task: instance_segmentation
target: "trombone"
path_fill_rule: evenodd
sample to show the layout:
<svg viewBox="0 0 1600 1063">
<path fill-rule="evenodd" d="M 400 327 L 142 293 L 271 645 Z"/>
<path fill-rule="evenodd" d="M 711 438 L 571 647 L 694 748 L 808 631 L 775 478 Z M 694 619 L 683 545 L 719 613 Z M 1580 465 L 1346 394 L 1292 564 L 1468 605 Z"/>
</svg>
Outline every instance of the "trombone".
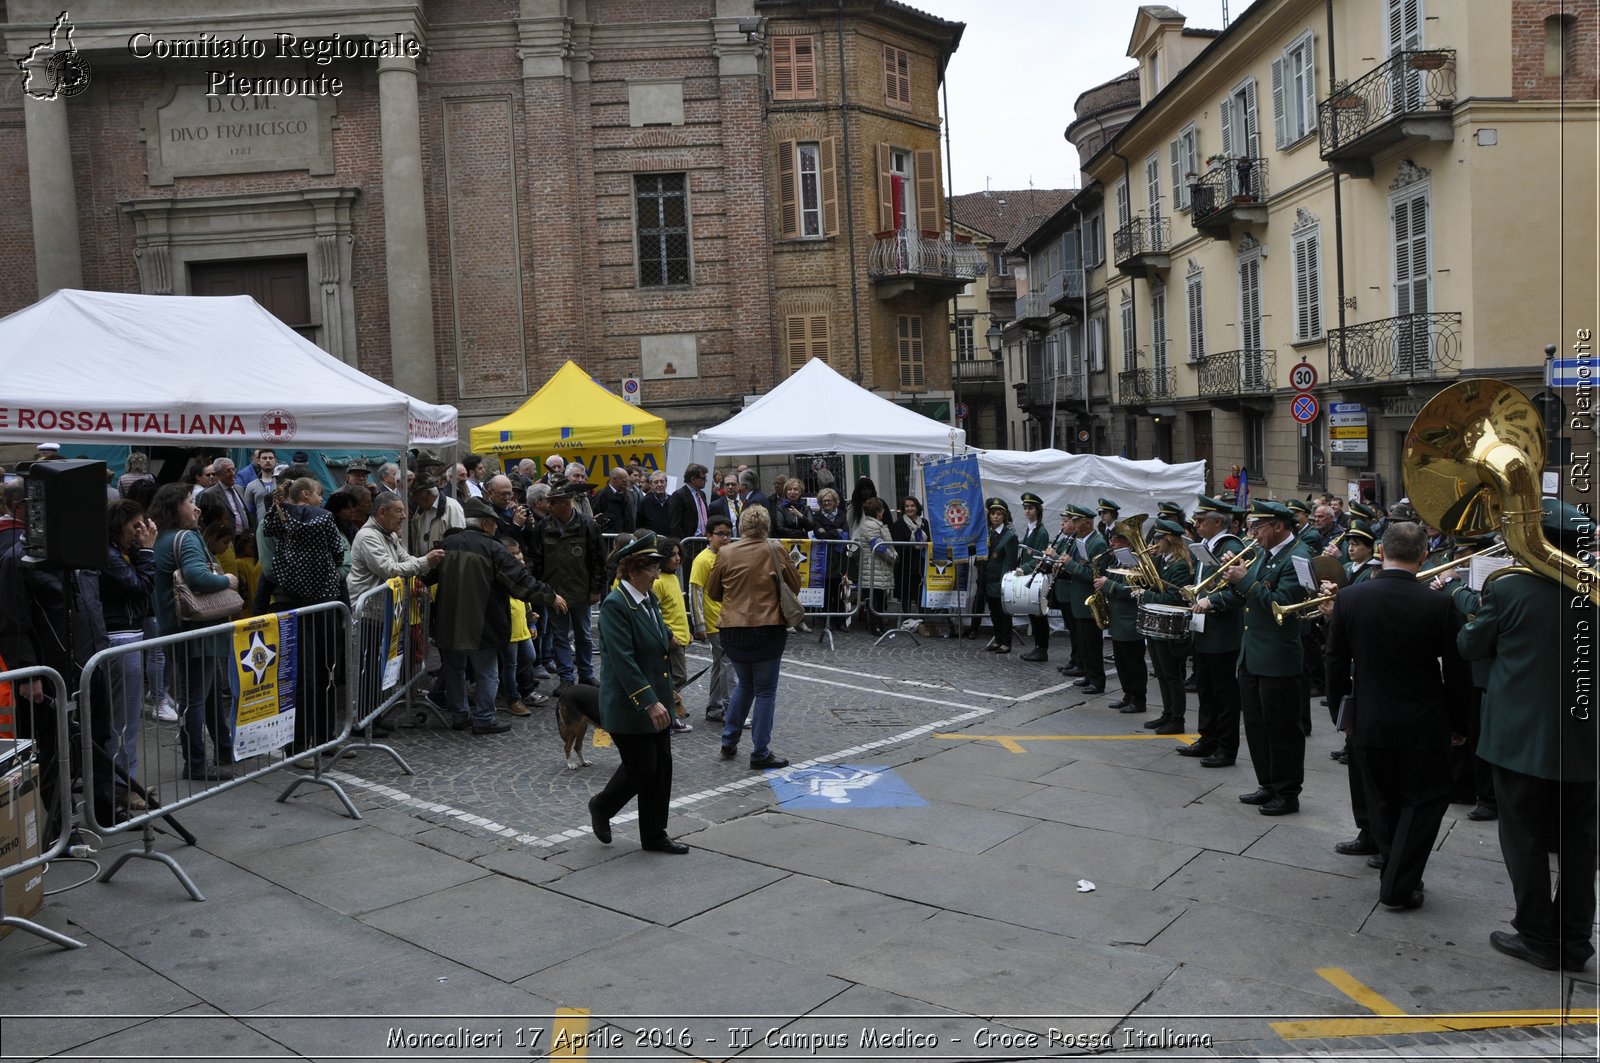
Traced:
<svg viewBox="0 0 1600 1063">
<path fill-rule="evenodd" d="M 1255 559 L 1251 554 L 1261 549 L 1259 542 L 1253 540 L 1241 550 L 1220 564 L 1216 572 L 1196 584 L 1180 588 L 1181 593 L 1187 602 L 1192 605 L 1198 601 L 1199 597 L 1210 592 L 1216 583 L 1221 580 L 1225 571 L 1232 566 L 1253 564 Z"/>
<path fill-rule="evenodd" d="M 1502 542 L 1467 557 L 1444 563 L 1418 572 L 1415 577 L 1419 581 L 1429 580 L 1447 571 L 1468 566 L 1472 556 L 1494 556 L 1505 553 L 1507 546 Z M 1274 601 L 1271 607 L 1276 623 L 1281 626 L 1286 617 L 1307 611 L 1336 597 L 1337 592 L 1318 596 L 1290 606 L 1284 606 Z"/>
</svg>

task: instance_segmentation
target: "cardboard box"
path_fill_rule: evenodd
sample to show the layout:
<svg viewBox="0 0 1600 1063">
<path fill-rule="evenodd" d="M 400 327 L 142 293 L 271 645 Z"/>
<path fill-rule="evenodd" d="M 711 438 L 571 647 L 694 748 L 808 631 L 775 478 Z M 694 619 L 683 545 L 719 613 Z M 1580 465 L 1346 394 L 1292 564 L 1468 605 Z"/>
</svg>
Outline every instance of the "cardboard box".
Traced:
<svg viewBox="0 0 1600 1063">
<path fill-rule="evenodd" d="M 38 775 L 31 762 L 0 776 L 0 868 L 13 866 L 39 855 L 42 850 L 43 811 L 38 790 Z M 0 901 L 6 916 L 31 917 L 42 908 L 44 898 L 43 865 L 22 874 L 6 878 L 0 888 Z M 9 933 L 13 927 L 0 926 L 0 938 Z"/>
</svg>

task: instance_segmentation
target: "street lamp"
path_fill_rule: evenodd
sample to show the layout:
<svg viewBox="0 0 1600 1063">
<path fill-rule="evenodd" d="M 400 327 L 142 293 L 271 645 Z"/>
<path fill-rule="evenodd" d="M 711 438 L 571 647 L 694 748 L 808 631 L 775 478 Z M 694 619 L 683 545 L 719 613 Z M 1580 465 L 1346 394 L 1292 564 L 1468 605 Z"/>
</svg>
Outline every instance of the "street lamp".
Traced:
<svg viewBox="0 0 1600 1063">
<path fill-rule="evenodd" d="M 1003 331 L 997 322 L 996 324 L 991 316 L 991 325 L 985 335 L 987 346 L 992 358 L 1000 360 L 1003 344 Z"/>
</svg>

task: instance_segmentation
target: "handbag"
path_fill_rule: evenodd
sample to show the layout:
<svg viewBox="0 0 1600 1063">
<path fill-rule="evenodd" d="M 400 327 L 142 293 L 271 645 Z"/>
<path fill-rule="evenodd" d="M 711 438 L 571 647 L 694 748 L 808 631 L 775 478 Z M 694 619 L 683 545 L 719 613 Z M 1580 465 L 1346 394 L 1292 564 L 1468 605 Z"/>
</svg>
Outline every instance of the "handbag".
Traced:
<svg viewBox="0 0 1600 1063">
<path fill-rule="evenodd" d="M 240 594 L 230 587 L 207 593 L 198 593 L 188 586 L 183 577 L 181 559 L 181 535 L 186 533 L 182 533 L 174 540 L 174 553 L 175 565 L 173 572 L 174 609 L 178 620 L 187 623 L 209 623 L 231 618 L 243 610 L 244 603 Z M 217 572 L 217 564 L 213 560 L 208 564 L 213 572 Z"/>
<path fill-rule="evenodd" d="M 778 563 L 775 544 L 769 543 L 774 576 L 778 589 L 780 611 L 786 627 L 797 627 L 805 622 L 805 610 L 798 598 L 783 579 Z"/>
</svg>

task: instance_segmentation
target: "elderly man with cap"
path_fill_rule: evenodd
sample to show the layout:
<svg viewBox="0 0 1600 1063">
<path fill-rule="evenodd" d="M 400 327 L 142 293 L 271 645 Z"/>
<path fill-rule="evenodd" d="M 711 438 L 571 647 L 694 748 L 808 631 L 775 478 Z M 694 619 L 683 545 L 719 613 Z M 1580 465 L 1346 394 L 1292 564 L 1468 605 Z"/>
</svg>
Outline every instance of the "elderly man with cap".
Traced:
<svg viewBox="0 0 1600 1063">
<path fill-rule="evenodd" d="M 1008 504 L 1002 498 L 994 497 L 985 501 L 989 528 L 987 563 L 985 567 L 984 596 L 995 633 L 986 650 L 1008 655 L 1011 651 L 1013 624 L 1011 615 L 1005 611 L 1003 600 L 1003 577 L 1017 567 L 1019 544 L 1011 525 L 1011 515 Z"/>
<path fill-rule="evenodd" d="M 1043 501 L 1035 492 L 1024 492 L 1021 497 L 1025 526 L 1019 538 L 1019 573 L 1034 574 L 1045 559 L 1044 552 L 1050 545 L 1051 538 L 1048 530 L 1043 527 Z M 1050 633 L 1048 615 L 1029 617 L 1030 635 L 1034 643 L 1034 648 L 1022 656 L 1021 660 L 1033 662 L 1047 662 Z"/>
<path fill-rule="evenodd" d="M 651 588 L 660 571 L 662 560 L 655 533 L 646 530 L 613 554 L 619 582 L 600 605 L 603 677 L 599 708 L 602 726 L 611 735 L 621 762 L 606 786 L 588 802 L 593 833 L 603 845 L 612 842 L 611 819 L 636 796 L 641 849 L 670 854 L 685 854 L 689 849 L 666 834 L 673 768 L 669 726 L 672 718 L 673 689 L 668 660 L 671 637 Z"/>
<path fill-rule="evenodd" d="M 571 609 L 552 618 L 553 646 L 562 685 L 578 682 L 598 687 L 594 669 L 590 606 L 600 602 L 605 577 L 606 561 L 599 532 L 593 520 L 577 512 L 574 502 L 577 490 L 569 484 L 550 491 L 550 513 L 526 535 L 526 550 L 529 565 L 573 604 Z"/>
<path fill-rule="evenodd" d="M 1313 556 L 1320 554 L 1325 544 L 1320 533 L 1311 521 L 1313 509 L 1310 503 L 1303 499 L 1291 498 L 1282 504 L 1290 511 L 1295 526 L 1294 533 L 1299 542 L 1304 543 L 1311 551 Z"/>
<path fill-rule="evenodd" d="M 1498 951 L 1545 970 L 1584 971 L 1594 953 L 1591 936 L 1596 913 L 1595 873 L 1597 850 L 1597 749 L 1591 673 L 1595 608 L 1587 595 L 1537 574 L 1516 570 L 1485 584 L 1478 613 L 1458 634 L 1458 648 L 1467 659 L 1489 661 L 1478 753 L 1492 768 L 1499 812 L 1498 837 L 1514 898 L 1513 932 L 1493 931 L 1489 943 Z M 1593 549 L 1595 523 L 1586 513 L 1557 499 L 1544 498 L 1540 525 L 1546 542 L 1572 557 Z M 1555 832 L 1559 878 L 1553 892 L 1546 840 Z"/>
<path fill-rule="evenodd" d="M 1241 714 L 1259 788 L 1239 798 L 1241 802 L 1259 806 L 1260 814 L 1274 816 L 1297 813 L 1303 784 L 1305 734 L 1299 717 L 1300 681 L 1304 666 L 1298 616 L 1288 616 L 1280 626 L 1273 616 L 1271 605 L 1289 606 L 1304 600 L 1308 592 L 1297 580 L 1292 557 L 1311 557 L 1306 547 L 1295 538 L 1293 513 L 1282 503 L 1258 499 L 1249 506 L 1250 533 L 1262 549 L 1249 565 L 1230 565 L 1223 576 L 1244 615 L 1239 662 Z"/>
<path fill-rule="evenodd" d="M 1201 758 L 1202 767 L 1226 767 L 1234 765 L 1240 741 L 1240 691 L 1237 669 L 1244 617 L 1242 603 L 1228 588 L 1223 587 L 1196 600 L 1192 611 L 1203 616 L 1202 626 L 1194 635 L 1194 671 L 1197 682 L 1199 741 L 1178 751 L 1181 756 Z M 1215 498 L 1202 496 L 1193 517 L 1203 545 L 1218 564 L 1198 564 L 1195 574 L 1196 585 L 1210 577 L 1245 548 L 1241 540 L 1231 532 L 1231 521 L 1238 511 L 1234 506 Z"/>
<path fill-rule="evenodd" d="M 1070 505 L 1067 510 L 1075 515 L 1074 531 L 1077 539 L 1073 552 L 1063 556 L 1061 567 L 1069 580 L 1067 592 L 1070 596 L 1070 606 L 1078 634 L 1078 653 L 1085 674 L 1073 683 L 1087 695 L 1103 694 L 1105 687 L 1103 632 L 1088 601 L 1096 595 L 1094 580 L 1111 567 L 1114 557 L 1104 536 L 1094 528 L 1094 515 L 1084 508 Z M 1057 588 L 1063 583 L 1058 576 Z"/>
<path fill-rule="evenodd" d="M 565 470 L 566 460 L 561 454 L 552 454 L 546 458 L 544 463 L 545 473 L 541 480 L 553 489 L 560 486 L 566 482 Z"/>
<path fill-rule="evenodd" d="M 500 734 L 512 728 L 496 720 L 496 701 L 500 680 L 500 653 L 511 637 L 510 601 L 513 597 L 542 606 L 553 606 L 557 615 L 566 614 L 568 602 L 549 585 L 538 581 L 495 536 L 499 518 L 490 504 L 482 498 L 471 498 L 463 508 L 467 526 L 446 536 L 439 571 L 439 602 L 435 610 L 435 643 L 446 658 L 445 678 L 447 702 L 457 730 L 471 729 L 473 735 Z M 467 698 L 468 675 L 476 683 L 470 715 Z M 573 606 L 587 610 L 581 602 Z"/>
</svg>

